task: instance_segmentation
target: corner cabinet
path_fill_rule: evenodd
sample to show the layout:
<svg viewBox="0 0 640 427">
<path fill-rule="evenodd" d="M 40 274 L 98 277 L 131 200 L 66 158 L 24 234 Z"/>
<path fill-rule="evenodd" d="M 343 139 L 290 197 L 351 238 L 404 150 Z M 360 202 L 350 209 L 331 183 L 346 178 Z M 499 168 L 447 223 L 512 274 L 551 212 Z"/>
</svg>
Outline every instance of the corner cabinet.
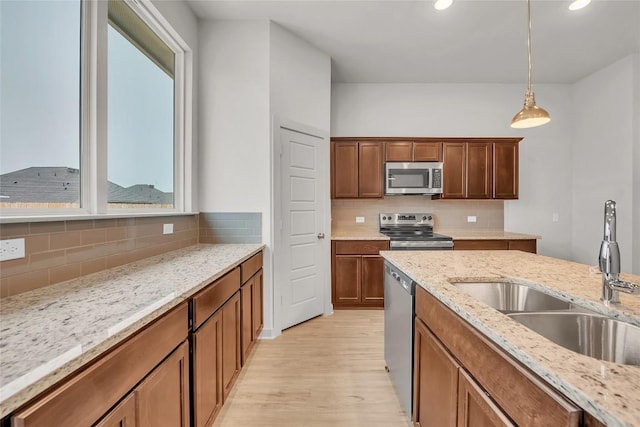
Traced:
<svg viewBox="0 0 640 427">
<path fill-rule="evenodd" d="M 355 141 L 338 139 L 331 142 L 331 198 L 382 198 L 384 193 L 383 186 L 384 147 L 382 142 L 374 141 Z"/>
<path fill-rule="evenodd" d="M 413 416 L 414 426 L 517 426 L 544 427 L 548 426 L 567 427 L 580 427 L 583 417 L 583 411 L 547 385 L 536 376 L 511 358 L 476 330 L 421 287 L 416 287 L 416 310 L 414 348 L 414 402 Z"/>
<path fill-rule="evenodd" d="M 345 241 L 332 241 L 332 302 L 335 309 L 346 308 L 380 308 L 384 306 L 384 282 L 383 259 L 379 254 L 380 250 L 389 250 L 389 242 L 377 240 L 365 241 L 345 240 Z"/>
<path fill-rule="evenodd" d="M 518 143 L 522 138 L 505 138 L 503 139 L 479 139 L 459 140 L 449 139 L 442 143 L 443 161 L 443 182 L 444 186 L 441 198 L 446 199 L 518 199 Z"/>
</svg>

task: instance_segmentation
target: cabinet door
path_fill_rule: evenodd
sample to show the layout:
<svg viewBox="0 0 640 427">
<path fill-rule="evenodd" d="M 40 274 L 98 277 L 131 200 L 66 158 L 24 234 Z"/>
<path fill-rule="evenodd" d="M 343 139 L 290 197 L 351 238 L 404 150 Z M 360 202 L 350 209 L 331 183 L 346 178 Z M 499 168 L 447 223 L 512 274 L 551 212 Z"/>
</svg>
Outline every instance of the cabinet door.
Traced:
<svg viewBox="0 0 640 427">
<path fill-rule="evenodd" d="M 334 198 L 356 198 L 359 196 L 358 191 L 358 142 L 335 142 L 333 149 L 333 180 L 334 190 L 333 192 Z"/>
<path fill-rule="evenodd" d="M 243 367 L 246 361 L 255 341 L 253 315 L 253 310 L 255 286 L 255 275 L 245 283 L 240 290 L 241 310 L 241 342 L 242 356 L 241 360 Z"/>
<path fill-rule="evenodd" d="M 131 393 L 104 417 L 95 427 L 133 427 L 137 426 L 135 393 Z"/>
<path fill-rule="evenodd" d="M 454 240 L 454 250 L 505 250 L 509 249 L 509 240 Z"/>
<path fill-rule="evenodd" d="M 466 197 L 465 185 L 466 181 L 466 143 L 443 143 L 443 191 L 442 198 L 456 198 L 458 199 Z"/>
<path fill-rule="evenodd" d="M 194 402 L 194 417 L 195 427 L 203 427 L 211 424 L 222 407 L 223 402 L 222 383 L 222 330 L 221 311 L 218 311 L 201 326 L 193 335 L 193 380 Z"/>
<path fill-rule="evenodd" d="M 384 300 L 384 259 L 380 256 L 362 256 L 362 302 L 382 307 Z"/>
<path fill-rule="evenodd" d="M 430 142 L 415 142 L 413 146 L 413 160 L 418 162 L 423 161 L 442 161 L 442 144 L 438 142 L 434 143 Z"/>
<path fill-rule="evenodd" d="M 361 198 L 383 198 L 383 144 L 380 142 L 360 142 L 358 155 L 359 159 L 358 168 L 358 186 L 359 190 L 358 195 Z"/>
<path fill-rule="evenodd" d="M 336 255 L 335 260 L 333 304 L 348 303 L 359 303 L 361 299 L 361 256 L 350 255 L 348 256 Z"/>
<path fill-rule="evenodd" d="M 492 176 L 493 170 L 492 165 L 493 161 L 492 156 L 492 143 L 467 143 L 467 167 L 466 198 L 470 198 L 483 199 L 492 197 Z"/>
<path fill-rule="evenodd" d="M 165 426 L 189 427 L 189 356 L 188 343 L 185 341 L 138 386 L 135 390 L 138 403 L 138 418 L 140 426 L 149 427 Z"/>
<path fill-rule="evenodd" d="M 386 161 L 391 162 L 408 162 L 412 161 L 413 155 L 413 142 L 409 141 L 395 141 L 391 142 L 386 142 Z"/>
<path fill-rule="evenodd" d="M 240 370 L 241 364 L 240 331 L 241 322 L 240 315 L 240 293 L 238 290 L 234 295 L 221 309 L 222 321 L 222 370 L 223 392 L 223 402 L 227 398 L 236 380 Z"/>
<path fill-rule="evenodd" d="M 263 270 L 261 269 L 256 275 L 254 279 L 253 302 L 253 323 L 254 337 L 256 341 L 258 339 L 263 328 Z"/>
<path fill-rule="evenodd" d="M 500 409 L 470 376 L 462 369 L 459 370 L 458 403 L 458 427 L 516 427 L 503 413 Z"/>
<path fill-rule="evenodd" d="M 435 337 L 417 317 L 415 323 L 414 354 L 414 380 L 413 421 L 416 426 L 427 426 L 452 427 L 456 426 L 458 392 L 458 374 L 459 366 Z"/>
<path fill-rule="evenodd" d="M 494 177 L 493 188 L 493 198 L 500 199 L 518 199 L 519 173 L 518 142 L 506 143 L 494 143 L 493 154 L 493 173 Z"/>
</svg>

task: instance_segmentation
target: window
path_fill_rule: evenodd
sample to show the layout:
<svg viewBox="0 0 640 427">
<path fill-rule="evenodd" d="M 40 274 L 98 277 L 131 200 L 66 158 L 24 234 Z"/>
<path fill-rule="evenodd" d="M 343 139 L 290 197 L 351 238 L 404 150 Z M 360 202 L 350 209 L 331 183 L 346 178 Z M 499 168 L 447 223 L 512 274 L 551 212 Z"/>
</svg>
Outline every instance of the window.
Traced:
<svg viewBox="0 0 640 427">
<path fill-rule="evenodd" d="M 0 76 L 0 209 L 77 208 L 81 207 L 80 120 L 81 2 L 64 0 L 43 2 L 21 1 L 0 1 L 0 63 L 2 67 Z"/>
<path fill-rule="evenodd" d="M 110 208 L 130 207 L 147 208 L 174 208 L 174 52 L 122 1 L 110 0 L 109 5 L 108 56 L 108 200 Z"/>
<path fill-rule="evenodd" d="M 0 214 L 4 217 L 25 217 L 56 214 L 104 214 L 119 212 L 180 211 L 191 210 L 184 195 L 189 193 L 185 171 L 190 151 L 190 129 L 185 125 L 190 114 L 191 95 L 185 89 L 191 87 L 189 74 L 191 55 L 188 47 L 157 11 L 150 0 L 111 0 L 100 2 L 80 0 L 0 1 L 1 69 L 0 76 L 1 103 L 0 126 Z"/>
</svg>

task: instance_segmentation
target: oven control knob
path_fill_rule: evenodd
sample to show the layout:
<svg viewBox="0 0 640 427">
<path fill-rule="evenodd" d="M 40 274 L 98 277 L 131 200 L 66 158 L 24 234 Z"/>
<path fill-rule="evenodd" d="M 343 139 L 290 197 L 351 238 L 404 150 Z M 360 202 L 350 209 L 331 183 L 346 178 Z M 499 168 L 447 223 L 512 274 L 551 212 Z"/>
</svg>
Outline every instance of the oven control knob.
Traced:
<svg viewBox="0 0 640 427">
<path fill-rule="evenodd" d="M 382 219 L 385 220 L 387 219 L 386 216 L 383 216 Z"/>
<path fill-rule="evenodd" d="M 422 218 L 423 222 L 425 220 L 427 220 L 427 218 L 428 217 L 424 216 Z"/>
<path fill-rule="evenodd" d="M 428 219 L 429 220 L 431 221 L 433 218 L 432 216 L 429 216 Z"/>
</svg>

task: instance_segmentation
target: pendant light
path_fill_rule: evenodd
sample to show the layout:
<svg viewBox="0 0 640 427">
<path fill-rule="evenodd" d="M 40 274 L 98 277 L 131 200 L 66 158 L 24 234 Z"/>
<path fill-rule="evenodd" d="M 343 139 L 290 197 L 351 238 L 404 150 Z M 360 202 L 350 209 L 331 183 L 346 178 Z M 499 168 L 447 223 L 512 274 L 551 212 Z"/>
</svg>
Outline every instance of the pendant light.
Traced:
<svg viewBox="0 0 640 427">
<path fill-rule="evenodd" d="M 532 90 L 531 77 L 531 72 L 532 68 L 531 63 L 531 23 L 530 0 L 527 0 L 528 34 L 527 42 L 528 60 L 528 85 L 523 109 L 514 116 L 511 123 L 511 128 L 527 128 L 534 127 L 546 124 L 551 120 L 548 112 L 542 108 L 537 106 L 535 100 L 535 96 Z"/>
</svg>

